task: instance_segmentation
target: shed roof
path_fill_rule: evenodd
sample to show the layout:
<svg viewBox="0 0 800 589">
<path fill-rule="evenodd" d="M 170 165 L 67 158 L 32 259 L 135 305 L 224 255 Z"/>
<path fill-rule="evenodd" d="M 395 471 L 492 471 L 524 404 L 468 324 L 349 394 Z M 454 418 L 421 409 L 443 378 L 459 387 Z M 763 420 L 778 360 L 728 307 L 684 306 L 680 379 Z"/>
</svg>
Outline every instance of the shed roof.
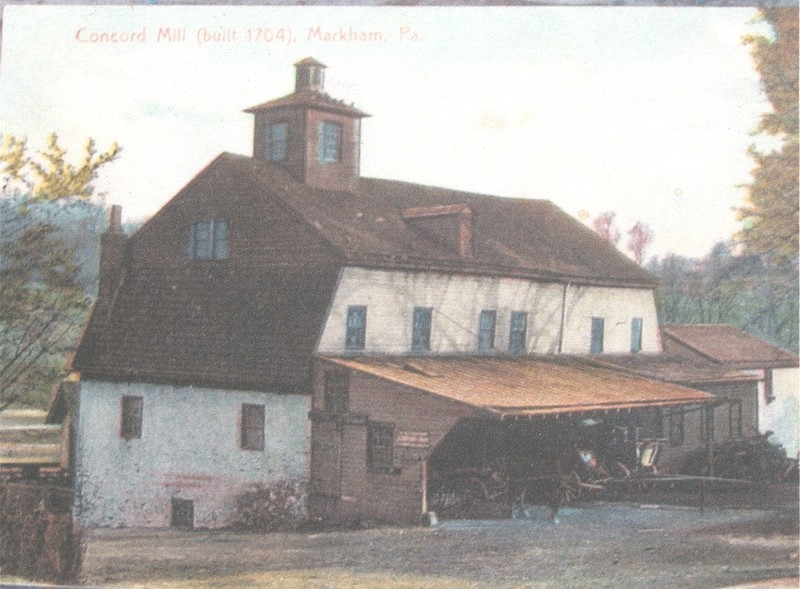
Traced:
<svg viewBox="0 0 800 589">
<path fill-rule="evenodd" d="M 689 358 L 683 356 L 664 354 L 622 354 L 620 355 L 606 355 L 593 357 L 591 361 L 601 366 L 627 370 L 641 376 L 677 383 L 697 383 L 756 381 L 762 378 L 760 370 L 749 370 L 733 366 L 718 364 L 701 357 Z"/>
<path fill-rule="evenodd" d="M 608 367 L 601 367 L 583 358 L 551 356 L 501 357 L 447 357 L 369 356 L 359 357 L 323 356 L 330 362 L 383 379 L 482 409 L 497 417 L 582 412 L 703 403 L 715 400 L 712 395 L 679 385 L 648 379 Z"/>
<path fill-rule="evenodd" d="M 702 356 L 714 362 L 737 365 L 743 367 L 783 367 L 798 366 L 798 356 L 776 347 L 760 338 L 728 324 L 666 324 L 661 327 L 663 336 L 670 338 Z"/>
</svg>

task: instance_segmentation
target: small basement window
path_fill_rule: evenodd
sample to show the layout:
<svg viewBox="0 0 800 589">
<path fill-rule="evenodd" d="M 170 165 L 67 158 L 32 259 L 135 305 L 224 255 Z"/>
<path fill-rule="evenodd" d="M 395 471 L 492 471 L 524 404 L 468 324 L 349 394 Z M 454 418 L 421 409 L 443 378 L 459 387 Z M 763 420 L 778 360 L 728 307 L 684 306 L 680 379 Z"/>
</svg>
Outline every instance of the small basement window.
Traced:
<svg viewBox="0 0 800 589">
<path fill-rule="evenodd" d="M 140 439 L 142 435 L 143 403 L 143 398 L 140 396 L 123 396 L 121 402 L 121 417 L 120 436 L 125 439 Z"/>
<path fill-rule="evenodd" d="M 190 236 L 189 255 L 191 259 L 228 259 L 227 221 L 223 220 L 201 220 L 193 223 L 190 232 Z"/>
<path fill-rule="evenodd" d="M 254 404 L 242 404 L 241 429 L 241 448 L 245 450 L 264 451 L 265 412 L 265 406 Z"/>
<path fill-rule="evenodd" d="M 194 501 L 173 497 L 171 500 L 171 527 L 181 529 L 194 529 Z"/>
<path fill-rule="evenodd" d="M 373 422 L 369 422 L 367 429 L 367 465 L 370 472 L 381 473 L 391 473 L 393 469 L 394 423 Z"/>
</svg>

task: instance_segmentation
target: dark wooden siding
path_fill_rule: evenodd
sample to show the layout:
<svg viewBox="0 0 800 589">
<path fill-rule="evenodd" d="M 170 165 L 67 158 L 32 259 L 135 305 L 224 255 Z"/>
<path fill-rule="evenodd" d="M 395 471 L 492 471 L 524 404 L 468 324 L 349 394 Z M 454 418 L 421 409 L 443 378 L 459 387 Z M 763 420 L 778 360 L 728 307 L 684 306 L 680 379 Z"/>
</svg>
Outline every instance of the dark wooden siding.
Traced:
<svg viewBox="0 0 800 589">
<path fill-rule="evenodd" d="M 474 415 L 474 410 L 468 407 L 358 372 L 354 371 L 349 374 L 349 414 L 338 418 L 341 424 L 337 432 L 331 427 L 312 427 L 312 456 L 335 443 L 329 436 L 340 436 L 341 450 L 341 494 L 337 501 L 318 503 L 324 506 L 322 515 L 331 518 L 356 517 L 399 523 L 418 523 L 423 514 L 423 461 L 451 429 L 463 418 Z M 394 424 L 395 438 L 393 468 L 391 473 L 370 472 L 367 466 L 367 423 L 370 421 Z M 315 424 L 337 419 L 324 411 L 324 388 L 325 370 L 342 370 L 329 363 L 319 359 L 315 364 L 313 411 Z M 428 448 L 406 448 L 398 445 L 398 439 L 409 434 L 424 434 L 428 442 Z M 312 465 L 312 488 L 323 483 L 329 469 L 325 467 L 317 472 Z"/>
<path fill-rule="evenodd" d="M 670 470 L 679 468 L 687 454 L 705 445 L 707 441 L 703 438 L 704 426 L 700 421 L 706 418 L 706 412 L 713 409 L 713 434 L 715 443 L 723 442 L 732 438 L 738 437 L 738 433 L 730 431 L 730 403 L 722 403 L 711 409 L 711 406 L 698 410 L 696 406 L 687 407 L 684 419 L 684 443 L 676 446 L 667 442 L 662 453 L 661 463 Z M 730 382 L 697 384 L 693 387 L 710 393 L 722 399 L 728 399 L 741 402 L 742 410 L 742 437 L 754 436 L 758 431 L 757 405 L 758 401 L 758 385 L 754 380 L 745 382 Z M 669 436 L 669 421 L 665 416 L 663 424 L 664 438 Z M 665 413 L 669 411 L 675 410 L 666 408 Z"/>
<path fill-rule="evenodd" d="M 136 234 L 131 239 L 128 246 L 129 263 L 134 267 L 163 268 L 179 268 L 191 265 L 222 265 L 239 268 L 297 266 L 301 264 L 330 264 L 338 261 L 331 248 L 306 221 L 280 200 L 269 193 L 270 186 L 261 186 L 235 166 L 221 165 L 216 161 L 200 174 Z M 223 261 L 189 260 L 188 251 L 190 228 L 193 222 L 208 219 L 223 219 L 228 221 L 228 259 Z"/>
<path fill-rule="evenodd" d="M 243 388 L 309 392 L 311 355 L 327 314 L 340 267 L 335 251 L 288 207 L 271 195 L 269 186 L 259 184 L 236 166 L 224 165 L 226 156 L 220 156 L 127 242 L 127 263 L 116 286 L 104 294 L 104 301 L 97 305 L 72 364 L 87 377 Z M 224 260 L 189 260 L 188 249 L 191 223 L 204 219 L 228 220 L 228 258 Z"/>
</svg>

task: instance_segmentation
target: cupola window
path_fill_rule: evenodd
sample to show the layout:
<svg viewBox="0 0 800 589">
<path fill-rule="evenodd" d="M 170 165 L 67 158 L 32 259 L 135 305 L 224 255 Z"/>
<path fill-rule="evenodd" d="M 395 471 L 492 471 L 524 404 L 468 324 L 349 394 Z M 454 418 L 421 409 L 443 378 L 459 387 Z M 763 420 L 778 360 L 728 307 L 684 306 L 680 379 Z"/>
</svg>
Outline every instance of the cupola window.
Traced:
<svg viewBox="0 0 800 589">
<path fill-rule="evenodd" d="M 326 121 L 319 124 L 319 138 L 318 149 L 319 161 L 322 163 L 335 163 L 339 161 L 340 157 L 341 131 L 341 125 L 333 122 Z"/>
<path fill-rule="evenodd" d="M 267 128 L 267 160 L 277 162 L 284 161 L 287 155 L 288 127 L 287 123 L 270 124 Z"/>
</svg>

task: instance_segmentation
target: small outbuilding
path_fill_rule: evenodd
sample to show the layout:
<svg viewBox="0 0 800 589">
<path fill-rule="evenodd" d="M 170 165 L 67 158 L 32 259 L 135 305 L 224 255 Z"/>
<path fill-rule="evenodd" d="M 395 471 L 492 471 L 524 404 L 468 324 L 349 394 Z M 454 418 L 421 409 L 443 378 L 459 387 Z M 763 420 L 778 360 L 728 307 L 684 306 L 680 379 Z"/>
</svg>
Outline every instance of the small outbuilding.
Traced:
<svg viewBox="0 0 800 589">
<path fill-rule="evenodd" d="M 655 431 L 661 409 L 698 406 L 714 400 L 714 396 L 679 385 L 648 379 L 617 369 L 599 366 L 588 359 L 553 356 L 501 357 L 318 356 L 313 375 L 311 483 L 311 514 L 330 520 L 370 519 L 400 523 L 417 523 L 434 502 L 441 502 L 441 484 L 455 473 L 477 472 L 500 463 L 527 478 L 549 475 L 560 454 L 587 436 L 622 434 L 633 439 Z M 605 423 L 602 435 L 583 425 Z M 512 497 L 503 497 L 502 509 L 510 510 Z"/>
</svg>

